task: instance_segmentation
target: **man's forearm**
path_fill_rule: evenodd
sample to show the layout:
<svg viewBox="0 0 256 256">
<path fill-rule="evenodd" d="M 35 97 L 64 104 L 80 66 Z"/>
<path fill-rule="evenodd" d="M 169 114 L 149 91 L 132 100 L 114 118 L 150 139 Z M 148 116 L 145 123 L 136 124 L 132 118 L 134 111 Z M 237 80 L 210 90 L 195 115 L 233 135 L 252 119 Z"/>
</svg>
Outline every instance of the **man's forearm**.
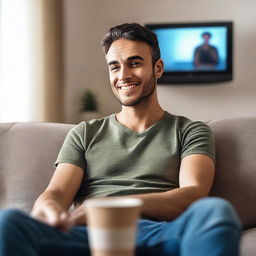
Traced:
<svg viewBox="0 0 256 256">
<path fill-rule="evenodd" d="M 169 221 L 175 218 L 181 214 L 190 204 L 199 199 L 207 195 L 202 193 L 198 187 L 194 186 L 185 187 L 176 189 L 165 192 L 136 195 L 132 195 L 134 197 L 143 199 L 144 203 L 142 210 L 142 216 L 152 219 L 162 221 Z"/>
</svg>

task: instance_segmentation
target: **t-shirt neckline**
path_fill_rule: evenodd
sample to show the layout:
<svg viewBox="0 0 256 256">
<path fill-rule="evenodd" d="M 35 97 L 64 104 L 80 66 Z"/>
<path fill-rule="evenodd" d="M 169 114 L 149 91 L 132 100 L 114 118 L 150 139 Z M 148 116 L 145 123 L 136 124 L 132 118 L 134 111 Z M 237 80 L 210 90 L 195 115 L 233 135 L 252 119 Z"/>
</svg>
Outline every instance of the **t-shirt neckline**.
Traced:
<svg viewBox="0 0 256 256">
<path fill-rule="evenodd" d="M 143 136 L 149 133 L 154 130 L 165 121 L 170 114 L 166 111 L 164 111 L 164 115 L 163 116 L 160 120 L 153 124 L 148 128 L 142 132 L 137 132 L 118 122 L 116 118 L 116 113 L 112 114 L 110 117 L 113 124 L 125 132 L 132 135 L 139 136 Z"/>
</svg>

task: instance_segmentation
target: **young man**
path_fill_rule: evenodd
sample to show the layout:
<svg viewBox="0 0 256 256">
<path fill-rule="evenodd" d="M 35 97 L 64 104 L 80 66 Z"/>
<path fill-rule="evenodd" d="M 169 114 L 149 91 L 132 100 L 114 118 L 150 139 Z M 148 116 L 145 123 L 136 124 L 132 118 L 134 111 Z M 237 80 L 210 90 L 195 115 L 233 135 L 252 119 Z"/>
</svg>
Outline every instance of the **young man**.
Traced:
<svg viewBox="0 0 256 256">
<path fill-rule="evenodd" d="M 209 42 L 212 35 L 208 32 L 204 32 L 202 35 L 203 40 L 203 44 L 199 46 L 195 49 L 194 56 L 194 63 L 195 67 L 200 68 L 213 68 L 217 65 L 219 61 L 218 52 L 217 48 L 211 45 L 210 44 Z"/>
<path fill-rule="evenodd" d="M 219 198 L 206 198 L 212 186 L 214 175 L 214 148 L 212 134 L 208 127 L 203 122 L 193 122 L 186 118 L 173 115 L 163 110 L 159 104 L 157 97 L 156 83 L 163 73 L 163 62 L 160 57 L 159 47 L 155 34 L 138 24 L 124 24 L 113 28 L 106 34 L 102 42 L 108 66 L 111 86 L 115 96 L 122 106 L 121 112 L 104 118 L 81 123 L 71 130 L 67 136 L 56 162 L 57 167 L 49 185 L 36 201 L 30 216 L 16 210 L 2 211 L 0 218 L 0 252 L 1 256 L 64 255 L 89 255 L 86 225 L 86 209 L 80 206 L 72 212 L 67 213 L 76 195 L 80 202 L 92 197 L 119 196 L 131 196 L 144 199 L 142 218 L 139 222 L 136 255 L 152 255 L 215 256 L 238 255 L 240 225 L 237 217 L 229 203 Z"/>
</svg>

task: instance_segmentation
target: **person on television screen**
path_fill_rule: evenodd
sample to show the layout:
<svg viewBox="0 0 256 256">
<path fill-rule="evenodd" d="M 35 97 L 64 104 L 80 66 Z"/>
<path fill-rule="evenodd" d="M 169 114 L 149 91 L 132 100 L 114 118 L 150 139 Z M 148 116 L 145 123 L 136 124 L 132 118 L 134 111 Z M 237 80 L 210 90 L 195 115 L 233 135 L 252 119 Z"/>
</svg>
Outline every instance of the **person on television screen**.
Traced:
<svg viewBox="0 0 256 256">
<path fill-rule="evenodd" d="M 157 95 L 157 81 L 163 73 L 163 67 L 157 36 L 149 29 L 136 23 L 126 23 L 111 28 L 104 36 L 102 44 L 108 69 L 111 87 L 114 95 L 121 105 L 120 111 L 102 118 L 82 122 L 71 129 L 67 135 L 56 161 L 56 170 L 47 188 L 36 200 L 30 215 L 16 209 L 0 211 L 0 256 L 35 256 L 39 255 L 90 256 L 86 222 L 86 199 L 98 197 L 129 197 L 139 198 L 144 201 L 138 226 L 136 245 L 136 256 L 207 256 L 238 256 L 241 227 L 240 221 L 231 204 L 224 199 L 208 196 L 213 182 L 215 170 L 215 155 L 213 134 L 205 123 L 169 113 L 161 108 Z M 71 211 L 70 206 L 75 201 L 79 206 Z"/>
<path fill-rule="evenodd" d="M 212 35 L 208 32 L 204 32 L 202 35 L 203 40 L 204 40 L 203 44 L 199 46 L 195 49 L 194 56 L 194 64 L 196 68 L 211 68 L 215 67 L 218 63 L 219 62 L 218 51 L 216 47 L 210 45 L 209 42 Z"/>
</svg>

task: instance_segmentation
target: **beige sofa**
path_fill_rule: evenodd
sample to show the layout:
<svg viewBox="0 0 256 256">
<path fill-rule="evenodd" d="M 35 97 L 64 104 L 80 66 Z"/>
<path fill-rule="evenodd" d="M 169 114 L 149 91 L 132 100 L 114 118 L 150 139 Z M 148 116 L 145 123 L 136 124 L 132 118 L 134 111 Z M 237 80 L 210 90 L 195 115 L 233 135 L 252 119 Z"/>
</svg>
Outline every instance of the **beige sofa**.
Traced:
<svg viewBox="0 0 256 256">
<path fill-rule="evenodd" d="M 73 126 L 68 124 L 38 123 L 14 123 L 6 124 L 2 123 L 0 126 L 0 209 L 14 207 L 29 211 L 35 199 L 44 189 L 48 183 L 54 170 L 53 165 L 66 134 Z M 256 117 L 252 118 L 241 118 L 225 120 L 219 120 L 207 122 L 215 134 L 216 142 L 216 151 L 217 167 L 216 176 L 211 195 L 225 198 L 233 204 L 239 215 L 244 228 L 241 245 L 241 256 L 256 256 Z"/>
</svg>

